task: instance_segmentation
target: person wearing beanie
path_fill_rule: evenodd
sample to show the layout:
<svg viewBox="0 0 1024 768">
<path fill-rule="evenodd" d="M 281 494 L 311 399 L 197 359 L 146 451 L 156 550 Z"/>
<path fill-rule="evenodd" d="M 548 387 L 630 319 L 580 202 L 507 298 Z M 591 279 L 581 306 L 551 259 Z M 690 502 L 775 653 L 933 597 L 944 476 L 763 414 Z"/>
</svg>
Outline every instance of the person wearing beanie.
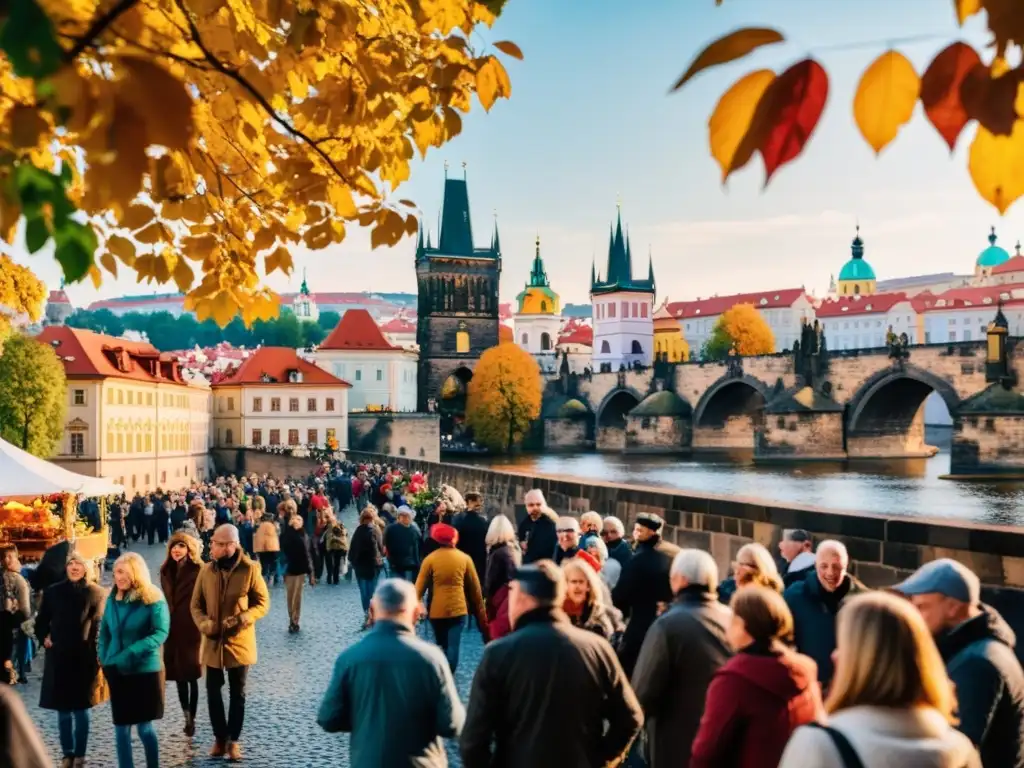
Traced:
<svg viewBox="0 0 1024 768">
<path fill-rule="evenodd" d="M 202 674 L 200 658 L 201 635 L 191 615 L 191 597 L 203 562 L 201 557 L 202 543 L 191 522 L 187 521 L 181 529 L 172 534 L 168 543 L 168 554 L 159 571 L 161 587 L 167 601 L 170 614 L 170 630 L 163 650 L 166 679 L 175 682 L 179 700 L 185 719 L 183 732 L 189 737 L 194 736 L 198 699 L 198 682 Z"/>
<path fill-rule="evenodd" d="M 430 537 L 439 546 L 423 560 L 416 583 L 417 597 L 422 600 L 427 589 L 431 589 L 429 616 L 437 644 L 444 652 L 453 675 L 458 665 L 462 631 L 466 616 L 472 610 L 484 641 L 488 641 L 488 620 L 479 577 L 472 559 L 465 553 L 457 549 L 458 533 L 454 527 L 444 523 L 437 523 L 430 529 Z"/>
<path fill-rule="evenodd" d="M 658 616 L 659 606 L 671 603 L 674 597 L 670 585 L 669 577 L 672 561 L 680 548 L 663 540 L 661 534 L 664 520 L 655 513 L 639 513 L 636 518 L 633 534 L 636 545 L 635 554 L 623 567 L 621 575 L 612 593 L 614 604 L 628 620 L 620 651 L 620 657 L 627 674 L 631 675 L 648 629 Z"/>
</svg>

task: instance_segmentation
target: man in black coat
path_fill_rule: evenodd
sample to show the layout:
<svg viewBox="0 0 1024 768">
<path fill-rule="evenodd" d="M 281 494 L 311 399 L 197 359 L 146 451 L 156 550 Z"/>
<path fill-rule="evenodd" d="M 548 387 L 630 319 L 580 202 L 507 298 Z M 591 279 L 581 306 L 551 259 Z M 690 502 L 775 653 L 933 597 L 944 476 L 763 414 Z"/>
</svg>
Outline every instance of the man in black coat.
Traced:
<svg viewBox="0 0 1024 768">
<path fill-rule="evenodd" d="M 557 544 L 556 523 L 557 516 L 547 505 L 542 490 L 532 488 L 524 497 L 527 515 L 518 526 L 518 536 L 523 552 L 523 564 L 525 565 L 545 559 L 553 558 Z"/>
<path fill-rule="evenodd" d="M 420 538 L 418 530 L 412 525 L 412 510 L 406 506 L 402 506 L 397 513 L 397 521 L 388 525 L 383 534 L 383 544 L 392 576 L 398 577 L 411 582 L 415 582 L 419 570 L 420 560 Z"/>
<path fill-rule="evenodd" d="M 601 536 L 607 547 L 609 557 L 617 561 L 623 568 L 633 558 L 633 551 L 624 537 L 625 533 L 623 522 L 614 516 L 604 517 Z"/>
<path fill-rule="evenodd" d="M 562 768 L 566 766 L 619 765 L 643 724 L 643 712 L 609 643 L 597 634 L 573 627 L 561 607 L 565 598 L 566 584 L 563 572 L 548 559 L 519 569 L 509 591 L 509 612 L 513 633 L 486 646 L 474 678 L 459 748 L 465 768 L 488 768 L 499 763 L 505 768 Z"/>
<path fill-rule="evenodd" d="M 623 567 L 621 575 L 612 594 L 614 605 L 622 611 L 628 622 L 623 638 L 620 653 L 623 669 L 631 676 L 648 629 L 658 616 L 659 605 L 666 605 L 674 600 L 669 578 L 673 557 L 680 551 L 679 547 L 662 540 L 660 533 L 664 523 L 661 517 L 652 513 L 640 513 L 634 526 L 635 554 Z"/>
<path fill-rule="evenodd" d="M 483 583 L 486 569 L 487 551 L 486 539 L 489 523 L 482 509 L 482 495 L 473 491 L 465 495 L 466 508 L 464 512 L 456 514 L 452 524 L 459 534 L 457 548 L 467 554 L 472 559 L 481 583 Z"/>
</svg>

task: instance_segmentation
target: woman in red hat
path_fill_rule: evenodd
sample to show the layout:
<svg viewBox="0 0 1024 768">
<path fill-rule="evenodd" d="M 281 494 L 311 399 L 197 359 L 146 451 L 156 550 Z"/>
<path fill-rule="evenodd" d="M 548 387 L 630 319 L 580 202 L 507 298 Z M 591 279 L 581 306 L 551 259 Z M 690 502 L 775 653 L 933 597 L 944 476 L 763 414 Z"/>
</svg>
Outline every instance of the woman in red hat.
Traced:
<svg viewBox="0 0 1024 768">
<path fill-rule="evenodd" d="M 458 533 L 455 528 L 444 523 L 437 523 L 430 530 L 430 537 L 437 544 L 437 548 L 423 560 L 416 584 L 417 596 L 422 600 L 427 588 L 431 590 L 429 616 L 437 644 L 444 651 L 453 675 L 457 667 L 463 626 L 471 607 L 476 617 L 484 642 L 488 640 L 488 621 L 479 578 L 471 558 L 456 548 Z"/>
</svg>

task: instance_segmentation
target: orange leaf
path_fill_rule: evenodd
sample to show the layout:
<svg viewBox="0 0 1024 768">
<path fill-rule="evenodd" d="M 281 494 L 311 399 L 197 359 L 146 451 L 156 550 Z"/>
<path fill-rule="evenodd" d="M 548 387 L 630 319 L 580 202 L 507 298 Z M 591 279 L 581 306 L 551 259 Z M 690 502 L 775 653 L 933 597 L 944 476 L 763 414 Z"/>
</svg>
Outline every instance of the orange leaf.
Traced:
<svg viewBox="0 0 1024 768">
<path fill-rule="evenodd" d="M 514 43 L 510 41 L 501 41 L 493 43 L 496 48 L 507 55 L 519 60 L 523 60 L 523 55 L 521 49 Z"/>
<path fill-rule="evenodd" d="M 997 76 L 991 68 L 979 62 L 967 72 L 960 89 L 960 98 L 969 118 L 976 120 L 991 133 L 998 136 L 1008 136 L 1013 130 L 1017 115 L 1015 103 L 1024 74 L 1018 70 L 1011 70 Z M 1003 68 L 1002 62 L 997 58 L 993 63 L 993 67 Z"/>
<path fill-rule="evenodd" d="M 723 184 L 731 173 L 743 167 L 748 163 L 756 148 L 746 139 L 762 96 L 776 77 L 772 70 L 758 70 L 747 75 L 734 84 L 720 99 L 709 121 L 709 144 L 712 155 L 722 170 Z M 744 150 L 741 156 L 740 148 Z"/>
<path fill-rule="evenodd" d="M 968 72 L 981 63 L 978 53 L 971 47 L 962 42 L 956 42 L 946 48 L 936 56 L 923 75 L 921 81 L 921 99 L 926 116 L 952 151 L 958 138 L 970 119 L 961 99 L 961 87 Z"/>
<path fill-rule="evenodd" d="M 824 69 L 812 59 L 806 59 L 792 66 L 776 78 L 763 95 L 751 126 L 751 135 L 757 138 L 763 136 L 757 145 L 764 161 L 766 175 L 765 186 L 778 169 L 799 156 L 812 134 L 822 114 L 828 96 L 828 77 Z M 743 151 L 742 145 L 737 154 Z"/>
<path fill-rule="evenodd" d="M 766 28 L 744 28 L 733 32 L 711 43 L 695 58 L 686 71 L 672 87 L 670 92 L 680 88 L 694 76 L 707 68 L 736 60 L 763 46 L 781 42 L 785 39 L 782 34 L 774 30 Z"/>
<path fill-rule="evenodd" d="M 953 0 L 954 7 L 957 13 L 958 23 L 962 26 L 965 21 L 970 17 L 978 13 L 982 8 L 983 0 Z"/>
</svg>

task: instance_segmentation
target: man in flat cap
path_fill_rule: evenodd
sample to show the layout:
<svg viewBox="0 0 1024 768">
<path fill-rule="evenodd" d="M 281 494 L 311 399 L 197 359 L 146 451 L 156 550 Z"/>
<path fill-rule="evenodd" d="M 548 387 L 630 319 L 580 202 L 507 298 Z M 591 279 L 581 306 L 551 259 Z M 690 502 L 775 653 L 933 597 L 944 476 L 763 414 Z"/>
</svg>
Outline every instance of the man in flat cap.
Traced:
<svg viewBox="0 0 1024 768">
<path fill-rule="evenodd" d="M 635 555 L 624 567 L 612 595 L 615 606 L 621 610 L 628 621 L 619 653 L 622 664 L 628 675 L 632 675 L 646 633 L 658 615 L 660 604 L 669 604 L 673 599 L 669 578 L 672 560 L 680 550 L 676 545 L 663 541 L 661 534 L 664 520 L 655 513 L 639 513 L 636 519 L 633 534 L 635 545 Z"/>
</svg>

